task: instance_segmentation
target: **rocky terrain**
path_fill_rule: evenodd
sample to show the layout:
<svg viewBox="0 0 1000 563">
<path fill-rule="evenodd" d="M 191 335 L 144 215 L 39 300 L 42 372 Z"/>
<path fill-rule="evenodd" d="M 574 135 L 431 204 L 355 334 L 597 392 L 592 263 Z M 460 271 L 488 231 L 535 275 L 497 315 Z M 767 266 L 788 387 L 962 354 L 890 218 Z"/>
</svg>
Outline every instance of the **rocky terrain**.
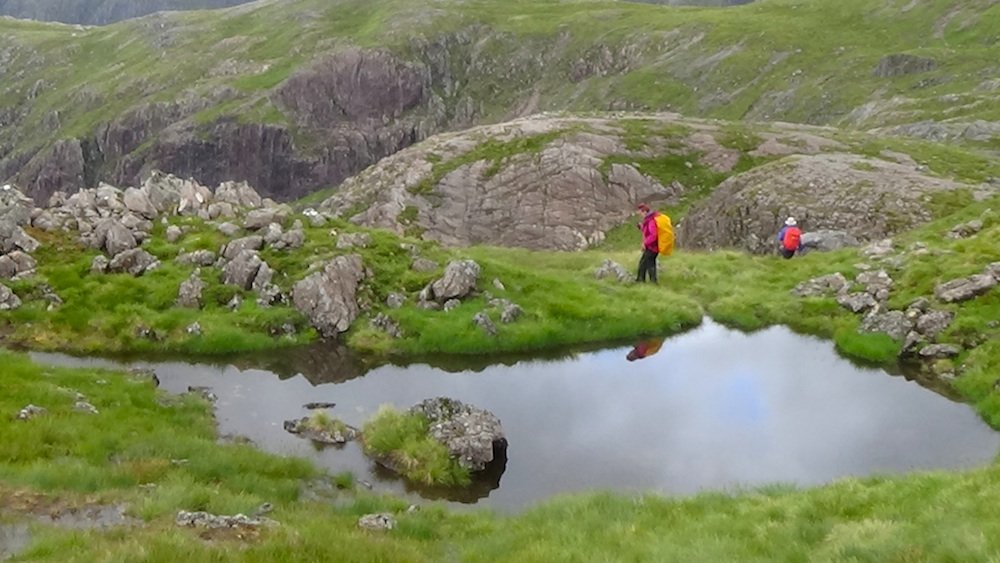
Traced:
<svg viewBox="0 0 1000 563">
<path fill-rule="evenodd" d="M 390 157 L 345 182 L 320 208 L 325 212 L 360 225 L 416 235 L 448 245 L 488 244 L 540 249 L 577 250 L 601 244 L 609 230 L 622 224 L 639 201 L 649 201 L 679 221 L 678 242 L 684 248 L 739 248 L 760 254 L 773 251 L 772 238 L 786 216 L 797 216 L 807 232 L 828 231 L 822 239 L 861 242 L 877 240 L 922 225 L 944 210 L 937 200 L 971 201 L 1000 191 L 998 183 L 943 177 L 906 153 L 886 150 L 871 154 L 874 137 L 849 137 L 825 128 L 789 125 L 743 125 L 683 118 L 674 114 L 631 114 L 614 117 L 535 116 L 458 133 L 438 135 Z"/>
<path fill-rule="evenodd" d="M 154 167 L 213 186 L 224 181 L 248 181 L 266 196 L 285 201 L 335 185 L 382 158 L 434 134 L 551 110 L 670 110 L 698 116 L 882 128 L 893 133 L 950 139 L 987 150 L 996 149 L 997 114 L 996 9 L 989 0 L 966 0 L 946 5 L 885 0 L 877 11 L 866 1 L 806 3 L 789 12 L 781 2 L 761 2 L 725 10 L 692 10 L 640 4 L 562 3 L 545 0 L 499 6 L 492 2 L 468 1 L 435 8 L 394 0 L 262 1 L 191 17 L 183 12 L 162 13 L 97 29 L 0 19 L 0 180 L 16 182 L 30 196 L 45 200 L 50 194 L 99 184 L 137 185 Z M 830 22 L 848 18 L 854 36 L 835 38 L 823 32 Z"/>
</svg>

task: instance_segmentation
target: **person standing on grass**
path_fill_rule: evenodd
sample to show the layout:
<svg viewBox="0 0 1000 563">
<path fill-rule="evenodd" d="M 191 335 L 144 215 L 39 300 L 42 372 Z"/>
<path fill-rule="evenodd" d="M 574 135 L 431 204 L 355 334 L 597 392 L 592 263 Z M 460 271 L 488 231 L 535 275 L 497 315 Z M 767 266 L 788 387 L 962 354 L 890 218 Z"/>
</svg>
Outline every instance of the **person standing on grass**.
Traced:
<svg viewBox="0 0 1000 563">
<path fill-rule="evenodd" d="M 802 235 L 801 231 L 797 225 L 796 219 L 792 217 L 788 217 L 785 222 L 783 227 L 778 231 L 777 240 L 781 256 L 785 259 L 791 259 L 802 247 L 801 239 Z"/>
<path fill-rule="evenodd" d="M 647 204 L 641 202 L 637 208 L 637 212 L 643 217 L 642 221 L 637 225 L 642 233 L 643 237 L 643 251 L 639 262 L 636 282 L 641 283 L 645 282 L 647 278 L 653 283 L 657 283 L 657 259 L 659 251 L 657 225 L 655 220 L 656 212 L 651 210 Z"/>
</svg>

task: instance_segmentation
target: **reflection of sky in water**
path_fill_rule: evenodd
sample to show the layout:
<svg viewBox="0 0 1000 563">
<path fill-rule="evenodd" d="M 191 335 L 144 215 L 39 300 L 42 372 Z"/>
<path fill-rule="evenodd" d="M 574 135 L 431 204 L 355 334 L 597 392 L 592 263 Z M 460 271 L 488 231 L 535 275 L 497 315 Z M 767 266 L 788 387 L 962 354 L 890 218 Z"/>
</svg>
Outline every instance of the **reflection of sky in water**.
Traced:
<svg viewBox="0 0 1000 563">
<path fill-rule="evenodd" d="M 963 467 L 988 462 L 996 452 L 1000 437 L 988 429 L 969 408 L 878 370 L 857 368 L 835 354 L 831 343 L 796 335 L 780 326 L 746 336 L 707 321 L 700 329 L 665 341 L 658 353 L 630 363 L 625 358 L 631 346 L 583 354 L 560 361 L 525 361 L 512 366 L 494 366 L 479 372 L 449 373 L 423 365 L 406 367 L 385 366 L 343 383 L 313 386 L 301 375 L 283 381 L 264 370 L 176 363 L 154 365 L 166 389 L 179 392 L 189 385 L 211 385 L 219 397 L 218 416 L 223 432 L 244 434 L 269 451 L 311 457 L 335 471 L 350 470 L 367 476 L 370 466 L 356 445 L 319 451 L 282 431 L 282 420 L 307 414 L 301 405 L 309 401 L 336 401 L 335 415 L 359 426 L 384 403 L 407 407 L 427 397 L 446 395 L 493 411 L 502 421 L 510 443 L 502 485 L 483 502 L 509 508 L 561 492 L 589 489 L 651 489 L 674 493 L 776 482 L 821 483 L 841 476 L 903 471 L 920 468 Z M 381 488 L 402 490 L 399 481 L 378 483 Z"/>
</svg>

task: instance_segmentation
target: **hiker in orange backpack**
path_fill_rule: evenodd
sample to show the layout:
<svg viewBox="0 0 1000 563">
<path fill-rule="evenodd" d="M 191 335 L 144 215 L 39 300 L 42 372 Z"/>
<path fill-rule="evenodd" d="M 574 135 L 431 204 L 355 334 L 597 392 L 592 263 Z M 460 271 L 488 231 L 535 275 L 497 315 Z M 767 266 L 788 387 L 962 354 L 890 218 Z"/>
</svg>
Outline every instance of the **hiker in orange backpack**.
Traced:
<svg viewBox="0 0 1000 563">
<path fill-rule="evenodd" d="M 777 238 L 780 253 L 784 259 L 789 259 L 793 257 L 797 251 L 801 250 L 802 246 L 801 239 L 802 235 L 801 231 L 797 226 L 797 221 L 792 217 L 788 217 L 785 222 L 783 227 L 779 230 Z"/>
<path fill-rule="evenodd" d="M 667 256 L 672 253 L 674 242 L 674 234 L 670 220 L 667 215 L 651 210 L 647 204 L 642 203 L 637 208 L 638 212 L 643 216 L 643 220 L 637 225 L 643 234 L 643 252 L 640 259 L 636 281 L 640 283 L 645 282 L 647 278 L 654 283 L 658 283 L 657 272 L 657 258 L 661 255 Z"/>
</svg>

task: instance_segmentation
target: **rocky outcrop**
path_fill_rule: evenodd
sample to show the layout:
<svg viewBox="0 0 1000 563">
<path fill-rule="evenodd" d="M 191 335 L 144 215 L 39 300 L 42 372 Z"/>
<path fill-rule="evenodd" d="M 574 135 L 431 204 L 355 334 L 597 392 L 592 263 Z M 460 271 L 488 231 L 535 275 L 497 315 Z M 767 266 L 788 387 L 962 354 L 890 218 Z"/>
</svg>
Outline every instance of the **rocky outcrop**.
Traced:
<svg viewBox="0 0 1000 563">
<path fill-rule="evenodd" d="M 292 299 L 297 310 L 308 317 L 312 325 L 325 337 L 331 338 L 347 330 L 359 314 L 360 308 L 357 302 L 356 295 L 360 282 L 367 276 L 360 256 L 356 255 L 336 257 L 325 265 L 322 271 L 313 273 L 294 285 Z"/>
<path fill-rule="evenodd" d="M 136 248 L 124 251 L 114 256 L 107 265 L 106 273 L 127 273 L 137 277 L 142 275 L 146 272 L 157 267 L 160 263 L 154 256 L 142 249 Z"/>
<path fill-rule="evenodd" d="M 935 177 L 897 163 L 842 153 L 787 158 L 734 176 L 722 182 L 709 198 L 694 206 L 678 227 L 678 240 L 684 247 L 708 249 L 734 247 L 757 253 L 774 252 L 774 235 L 788 215 L 796 217 L 805 232 L 822 229 L 843 231 L 860 242 L 871 241 L 913 228 L 930 220 L 932 216 L 923 199 L 928 196 L 961 188 L 961 184 Z"/>
<path fill-rule="evenodd" d="M 20 307 L 22 303 L 21 299 L 12 291 L 6 285 L 0 284 L 0 311 L 14 310 Z"/>
<path fill-rule="evenodd" d="M 832 251 L 850 247 L 854 247 L 860 244 L 857 238 L 850 234 L 844 231 L 823 230 L 804 232 L 801 238 L 802 249 L 799 254 L 805 254 L 811 251 Z"/>
<path fill-rule="evenodd" d="M 181 307 L 198 309 L 201 308 L 202 292 L 208 285 L 200 278 L 200 272 L 197 268 L 186 281 L 184 281 L 180 286 L 176 304 Z"/>
<path fill-rule="evenodd" d="M 500 455 L 505 455 L 507 441 L 499 419 L 488 411 L 474 407 L 453 399 L 439 397 L 425 400 L 411 408 L 409 412 L 421 414 L 426 417 L 430 423 L 428 434 L 437 441 L 445 446 L 460 465 L 472 471 L 480 471 Z"/>
<path fill-rule="evenodd" d="M 687 190 L 678 184 L 662 185 L 657 179 L 626 163 L 610 163 L 613 156 L 630 154 L 614 119 L 534 117 L 449 135 L 441 135 L 392 156 L 344 183 L 342 189 L 319 207 L 332 215 L 346 216 L 359 225 L 391 229 L 399 233 L 419 231 L 424 238 L 450 245 L 485 244 L 568 250 L 585 248 L 602 241 L 607 230 L 622 223 L 638 201 L 678 202 Z M 484 138 L 510 152 L 506 155 L 473 157 Z M 634 154 L 640 159 L 652 156 L 653 150 Z M 439 165 L 441 159 L 452 159 L 455 165 Z"/>
</svg>

